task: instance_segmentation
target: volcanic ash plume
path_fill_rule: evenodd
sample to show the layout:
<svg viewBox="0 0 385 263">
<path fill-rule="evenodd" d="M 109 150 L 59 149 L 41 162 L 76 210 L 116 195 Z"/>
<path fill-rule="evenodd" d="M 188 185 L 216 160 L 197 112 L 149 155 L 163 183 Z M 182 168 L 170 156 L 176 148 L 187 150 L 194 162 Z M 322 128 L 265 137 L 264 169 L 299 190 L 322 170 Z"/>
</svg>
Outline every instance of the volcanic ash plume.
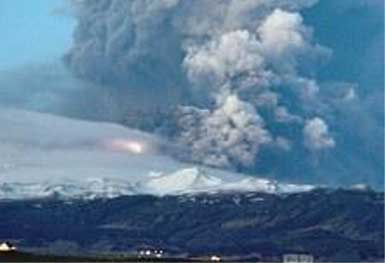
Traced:
<svg viewBox="0 0 385 263">
<path fill-rule="evenodd" d="M 74 11 L 78 24 L 74 37 L 74 44 L 65 57 L 66 64 L 78 77 L 103 87 L 111 93 L 113 104 L 120 105 L 119 116 L 127 126 L 142 127 L 139 122 L 148 121 L 146 129 L 158 132 L 187 148 L 190 153 L 189 160 L 213 166 L 234 169 L 247 169 L 257 166 L 259 154 L 264 151 L 285 152 L 295 148 L 314 153 L 334 148 L 337 143 L 329 132 L 326 119 L 319 115 L 324 104 L 319 94 L 320 88 L 314 76 L 318 65 L 327 60 L 331 53 L 328 49 L 313 42 L 311 29 L 305 25 L 299 11 L 315 4 L 314 0 L 268 0 L 264 1 L 210 0 L 192 1 L 170 0 L 147 1 L 143 0 L 86 0 L 73 2 Z M 138 118 L 128 118 L 134 113 Z"/>
</svg>

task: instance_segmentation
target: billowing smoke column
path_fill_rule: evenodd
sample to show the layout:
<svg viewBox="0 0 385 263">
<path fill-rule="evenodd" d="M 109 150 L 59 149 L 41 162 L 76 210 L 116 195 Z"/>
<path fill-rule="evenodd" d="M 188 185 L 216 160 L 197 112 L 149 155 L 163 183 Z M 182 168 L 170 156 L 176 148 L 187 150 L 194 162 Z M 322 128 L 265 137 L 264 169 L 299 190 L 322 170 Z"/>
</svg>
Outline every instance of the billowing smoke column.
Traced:
<svg viewBox="0 0 385 263">
<path fill-rule="evenodd" d="M 333 129 L 328 127 L 327 115 L 323 116 L 326 98 L 320 95 L 320 87 L 315 78 L 318 65 L 322 65 L 331 55 L 331 51 L 313 41 L 311 28 L 306 26 L 299 11 L 315 4 L 316 0 L 244 0 L 202 0 L 198 1 L 166 0 L 85 0 L 72 2 L 78 23 L 74 36 L 74 44 L 64 58 L 67 65 L 76 76 L 105 88 L 111 96 L 111 103 L 118 106 L 119 117 L 111 116 L 127 125 L 161 133 L 189 150 L 188 160 L 213 166 L 239 170 L 247 170 L 275 164 L 259 161 L 277 154 L 277 162 L 282 154 L 292 151 L 295 158 L 307 158 L 332 149 L 338 146 L 338 141 L 332 136 Z"/>
</svg>

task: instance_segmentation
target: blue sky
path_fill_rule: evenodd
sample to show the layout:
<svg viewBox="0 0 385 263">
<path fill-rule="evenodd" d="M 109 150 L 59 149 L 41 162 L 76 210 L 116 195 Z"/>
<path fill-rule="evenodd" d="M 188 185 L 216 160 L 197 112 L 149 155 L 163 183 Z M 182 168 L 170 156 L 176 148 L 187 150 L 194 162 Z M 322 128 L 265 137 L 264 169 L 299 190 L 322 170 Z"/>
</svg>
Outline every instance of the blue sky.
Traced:
<svg viewBox="0 0 385 263">
<path fill-rule="evenodd" d="M 0 54 L 0 70 L 9 69 L 28 64 L 51 62 L 54 57 L 59 58 L 70 45 L 71 41 L 71 37 L 74 21 L 69 17 L 64 15 L 60 15 L 54 12 L 64 5 L 62 0 L 0 0 L 0 28 L 2 32 Z"/>
</svg>

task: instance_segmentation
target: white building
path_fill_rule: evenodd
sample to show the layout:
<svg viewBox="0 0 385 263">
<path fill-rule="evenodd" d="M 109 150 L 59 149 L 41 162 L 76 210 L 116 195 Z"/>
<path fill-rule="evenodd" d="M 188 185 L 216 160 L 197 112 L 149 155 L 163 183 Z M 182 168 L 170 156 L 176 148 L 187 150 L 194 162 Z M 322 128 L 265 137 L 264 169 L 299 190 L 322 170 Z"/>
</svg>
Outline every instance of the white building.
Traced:
<svg viewBox="0 0 385 263">
<path fill-rule="evenodd" d="M 314 262 L 314 258 L 312 255 L 308 254 L 285 254 L 283 257 L 283 262 L 286 263 L 312 263 Z"/>
<path fill-rule="evenodd" d="M 210 258 L 210 261 L 215 262 L 220 262 L 221 260 L 221 258 L 220 257 L 216 255 L 212 255 Z"/>
<path fill-rule="evenodd" d="M 16 249 L 16 247 L 10 243 L 8 242 L 2 242 L 4 243 L 0 243 L 0 252 L 6 252 L 15 251 Z"/>
</svg>

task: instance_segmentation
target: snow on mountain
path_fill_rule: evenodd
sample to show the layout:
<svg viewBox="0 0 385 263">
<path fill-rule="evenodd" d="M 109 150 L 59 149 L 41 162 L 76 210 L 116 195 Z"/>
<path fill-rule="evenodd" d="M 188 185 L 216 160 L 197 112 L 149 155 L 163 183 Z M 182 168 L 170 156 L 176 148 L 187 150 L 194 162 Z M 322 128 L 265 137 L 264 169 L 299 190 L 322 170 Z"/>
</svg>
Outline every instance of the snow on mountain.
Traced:
<svg viewBox="0 0 385 263">
<path fill-rule="evenodd" d="M 0 199 L 30 199 L 52 197 L 56 197 L 66 199 L 73 199 L 80 198 L 84 199 L 107 198 L 112 198 L 124 195 L 132 195 L 135 193 L 130 184 L 118 182 L 113 182 L 106 180 L 88 180 L 82 184 L 66 183 L 61 184 L 25 183 L 4 183 L 0 184 Z"/>
<path fill-rule="evenodd" d="M 208 175 L 206 169 L 194 167 L 179 170 L 170 174 L 162 174 L 152 175 L 138 182 L 133 183 L 126 180 L 96 179 L 88 179 L 81 182 L 70 182 L 58 184 L 42 183 L 4 183 L 0 184 L 0 199 L 29 199 L 36 198 L 55 197 L 67 199 L 80 198 L 84 199 L 107 198 L 112 198 L 122 196 L 142 194 L 159 195 L 157 196 L 171 195 L 207 193 L 230 192 L 248 192 L 285 193 L 308 191 L 314 189 L 314 186 L 306 185 L 283 184 L 265 179 L 257 178 L 234 178 L 228 181 L 216 176 Z"/>
<path fill-rule="evenodd" d="M 307 191 L 314 189 L 315 187 L 311 185 L 300 185 L 280 183 L 271 180 L 260 178 L 235 174 L 230 177 L 221 176 L 216 170 L 204 168 L 193 167 L 180 170 L 177 171 L 168 175 L 159 174 L 139 184 L 137 189 L 142 193 L 148 193 L 160 195 L 172 194 L 199 193 L 207 192 L 211 193 L 231 191 L 255 192 L 278 193 L 287 193 Z"/>
<path fill-rule="evenodd" d="M 35 198 L 54 196 L 65 198 L 111 198 L 123 195 L 145 194 L 164 195 L 174 195 L 188 193 L 193 193 L 227 191 L 257 191 L 275 193 L 312 190 L 312 186 L 283 184 L 265 179 L 238 174 L 180 162 L 172 158 L 167 154 L 170 147 L 167 142 L 148 134 L 109 123 L 96 123 L 70 119 L 47 114 L 29 112 L 17 110 L 3 109 L 0 113 L 1 130 L 0 135 L 0 199 L 12 199 Z"/>
<path fill-rule="evenodd" d="M 212 188 L 218 188 L 223 184 L 223 180 L 217 177 L 207 175 L 204 171 L 197 168 L 188 168 L 186 169 L 182 169 L 170 174 L 160 174 L 153 176 L 147 180 L 138 184 L 139 189 L 147 193 L 152 193 L 161 195 L 173 193 L 182 193 L 195 192 L 206 191 Z"/>
</svg>

